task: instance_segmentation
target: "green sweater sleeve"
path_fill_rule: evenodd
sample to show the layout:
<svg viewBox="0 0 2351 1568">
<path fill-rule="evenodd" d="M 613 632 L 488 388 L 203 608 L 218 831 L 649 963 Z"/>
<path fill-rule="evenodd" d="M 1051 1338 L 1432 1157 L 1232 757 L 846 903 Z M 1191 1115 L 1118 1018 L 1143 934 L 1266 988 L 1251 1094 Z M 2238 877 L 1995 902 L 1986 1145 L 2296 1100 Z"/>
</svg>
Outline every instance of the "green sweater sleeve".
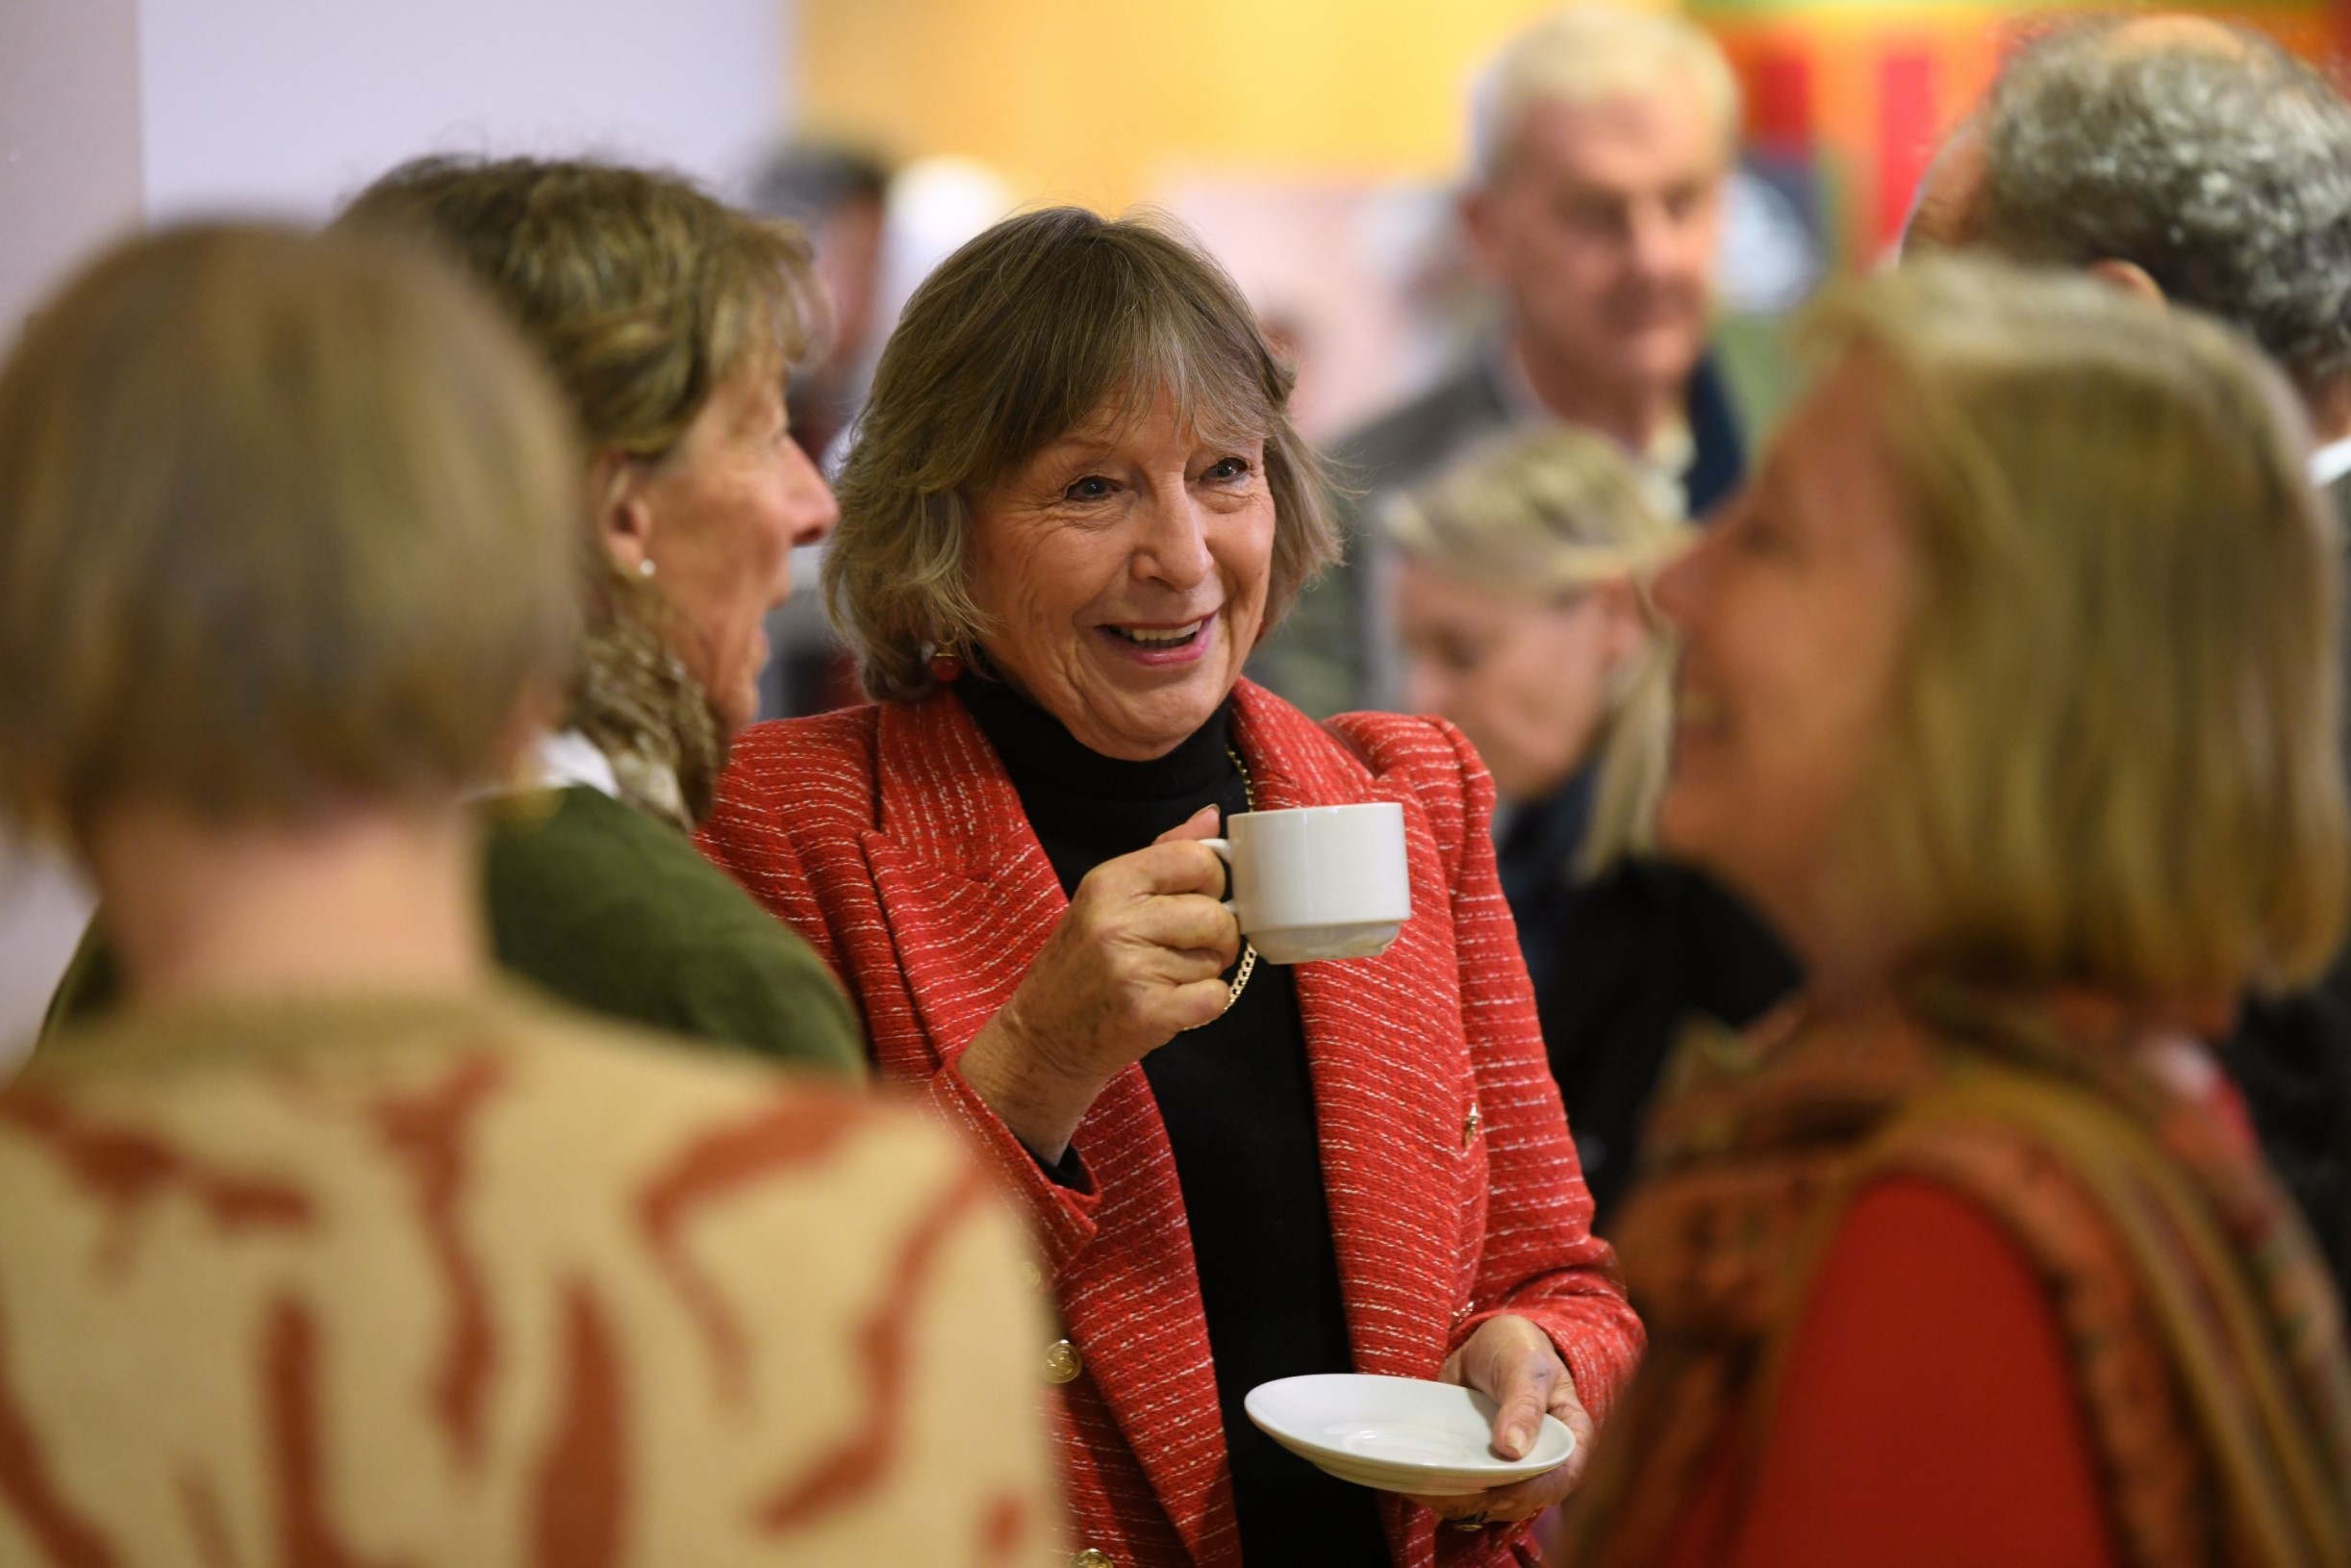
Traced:
<svg viewBox="0 0 2351 1568">
<path fill-rule="evenodd" d="M 867 1071 L 863 1030 L 842 990 L 817 954 L 793 933 L 778 929 L 788 942 L 728 940 L 709 943 L 679 959 L 678 983 L 667 993 L 668 1014 L 656 1021 L 662 1027 L 695 1038 L 735 1045 L 796 1066 L 861 1079 Z"/>
<path fill-rule="evenodd" d="M 493 806 L 486 834 L 485 900 L 491 938 L 500 968 L 572 1006 L 711 1045 L 746 1050 L 799 1071 L 862 1080 L 869 1072 L 861 1024 L 838 984 L 816 951 L 705 860 L 680 833 L 584 787 L 548 797 L 537 811 Z M 45 1050 L 65 1026 L 103 1014 L 119 999 L 119 972 L 101 921 L 92 921 L 52 998 L 37 1050 Z"/>
<path fill-rule="evenodd" d="M 563 791 L 538 815 L 502 810 L 493 815 L 486 862 L 486 889 L 493 941 L 501 966 L 574 1005 L 715 1044 L 746 1050 L 796 1068 L 861 1077 L 867 1073 L 862 1029 L 832 974 L 804 941 L 759 906 L 675 830 L 586 787 Z"/>
</svg>

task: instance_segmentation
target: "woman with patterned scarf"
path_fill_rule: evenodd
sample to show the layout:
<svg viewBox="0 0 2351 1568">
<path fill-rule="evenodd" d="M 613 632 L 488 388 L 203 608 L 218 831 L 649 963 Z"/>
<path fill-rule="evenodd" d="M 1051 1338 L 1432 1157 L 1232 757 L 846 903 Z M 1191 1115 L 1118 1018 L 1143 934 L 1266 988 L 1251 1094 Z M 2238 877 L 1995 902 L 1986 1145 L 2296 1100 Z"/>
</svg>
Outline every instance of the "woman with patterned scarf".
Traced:
<svg viewBox="0 0 2351 1568">
<path fill-rule="evenodd" d="M 2351 1399 L 2338 1302 L 2207 1048 L 2242 987 L 2291 984 L 2320 968 L 2340 934 L 2347 890 L 2345 811 L 2335 752 L 2337 544 L 2306 481 L 2285 385 L 2221 328 L 2070 280 L 1945 261 L 1854 286 L 1811 323 L 1826 373 L 1788 425 L 1757 487 L 1656 584 L 1659 605 L 1685 636 L 1676 763 L 1660 821 L 1665 842 L 1751 898 L 1803 957 L 1806 992 L 1755 1031 L 1685 1039 L 1649 1138 L 1646 1176 L 1619 1224 L 1620 1255 L 1653 1347 L 1563 1530 L 1563 1559 L 1579 1564 L 2308 1564 L 2351 1562 Z"/>
<path fill-rule="evenodd" d="M 588 631 L 567 714 L 536 757 L 526 792 L 491 803 L 486 845 L 487 919 L 500 967 L 586 1010 L 838 1075 L 863 1075 L 862 1030 L 822 961 L 696 853 L 688 835 L 710 806 L 731 736 L 756 718 L 758 678 L 768 652 L 762 619 L 789 594 L 791 549 L 822 539 L 838 514 L 827 486 L 785 432 L 784 378 L 819 336 L 823 311 L 809 251 L 797 231 L 737 212 L 670 174 L 594 163 L 429 158 L 396 167 L 361 192 L 339 224 L 419 236 L 453 254 L 519 325 L 553 371 L 590 449 L 583 571 Z M 94 1011 L 117 991 L 110 948 L 87 940 L 51 1008 L 51 1026 Z"/>
</svg>

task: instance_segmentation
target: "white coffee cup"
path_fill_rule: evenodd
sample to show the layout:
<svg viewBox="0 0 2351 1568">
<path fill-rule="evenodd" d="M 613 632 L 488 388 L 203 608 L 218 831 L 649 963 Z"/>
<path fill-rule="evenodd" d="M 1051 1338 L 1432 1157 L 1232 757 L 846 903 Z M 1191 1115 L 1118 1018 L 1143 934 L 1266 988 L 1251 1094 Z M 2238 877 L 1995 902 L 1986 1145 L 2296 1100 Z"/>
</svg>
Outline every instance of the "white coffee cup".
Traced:
<svg viewBox="0 0 2351 1568">
<path fill-rule="evenodd" d="M 1394 941 L 1410 913 L 1410 889 L 1402 806 L 1392 801 L 1242 813 L 1226 820 L 1226 838 L 1204 840 L 1231 868 L 1231 898 L 1226 902 L 1263 961 L 1277 964 L 1378 956 Z"/>
</svg>

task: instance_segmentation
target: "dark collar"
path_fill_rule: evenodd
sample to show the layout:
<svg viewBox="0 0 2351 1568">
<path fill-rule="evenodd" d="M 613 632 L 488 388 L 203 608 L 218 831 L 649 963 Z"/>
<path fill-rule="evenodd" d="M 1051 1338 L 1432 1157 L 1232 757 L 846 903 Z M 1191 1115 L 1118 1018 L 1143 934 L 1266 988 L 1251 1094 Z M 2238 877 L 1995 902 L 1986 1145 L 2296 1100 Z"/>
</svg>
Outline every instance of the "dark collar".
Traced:
<svg viewBox="0 0 2351 1568">
<path fill-rule="evenodd" d="M 1105 800 L 1151 800 L 1195 795 L 1214 788 L 1231 773 L 1229 695 L 1201 727 L 1162 757 L 1137 762 L 1107 757 L 1081 744 L 1057 718 L 999 682 L 970 674 L 950 688 L 993 746 L 1023 799 L 1073 797 Z"/>
<path fill-rule="evenodd" d="M 1737 411 L 1718 352 L 1710 346 L 1695 364 L 1685 391 L 1684 411 L 1694 446 L 1690 466 L 1679 476 L 1690 519 L 1703 521 L 1734 493 L 1745 476 L 1746 453 Z M 1473 361 L 1468 378 L 1500 425 L 1514 421 L 1523 397 L 1512 391 L 1506 338 L 1489 337 Z"/>
<path fill-rule="evenodd" d="M 1585 764 L 1550 796 L 1519 806 L 1510 816 L 1497 847 L 1500 875 L 1515 908 L 1522 897 L 1532 897 L 1545 887 L 1571 882 L 1574 863 L 1588 832 L 1597 796 L 1597 764 Z"/>
</svg>

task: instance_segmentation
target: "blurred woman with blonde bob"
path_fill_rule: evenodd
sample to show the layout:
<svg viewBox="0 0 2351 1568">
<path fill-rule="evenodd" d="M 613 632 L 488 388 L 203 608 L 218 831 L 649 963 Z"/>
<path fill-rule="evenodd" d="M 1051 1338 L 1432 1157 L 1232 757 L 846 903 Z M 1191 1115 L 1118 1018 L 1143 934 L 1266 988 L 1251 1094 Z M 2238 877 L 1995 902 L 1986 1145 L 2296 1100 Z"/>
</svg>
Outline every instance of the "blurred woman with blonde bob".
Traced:
<svg viewBox="0 0 2351 1568">
<path fill-rule="evenodd" d="M 1636 471 L 1614 443 L 1583 430 L 1552 424 L 1496 439 L 1427 486 L 1392 497 L 1382 517 L 1396 554 L 1394 619 L 1408 655 L 1407 705 L 1459 724 L 1496 778 L 1498 868 L 1534 990 L 1547 1051 L 1566 1103 L 1599 1225 L 1605 1226 L 1636 1167 L 1640 1123 L 1675 1030 L 1690 1015 L 1736 1027 L 1751 1023 L 1790 989 L 1795 975 L 1782 948 L 1747 911 L 1707 879 L 1654 854 L 1656 802 L 1666 774 L 1672 721 L 1671 657 L 1641 583 L 1681 544 L 1688 531 L 1656 511 Z"/>
<path fill-rule="evenodd" d="M 1684 644 L 1674 771 L 1661 808 L 1661 840 L 1754 901 L 1796 949 L 1807 975 L 1802 1000 L 1744 1039 L 1699 1040 L 1677 1060 L 1617 1238 L 1655 1349 L 1603 1445 L 1567 1560 L 1579 1563 L 2338 1563 L 2351 1559 L 2351 1382 L 2332 1288 L 2207 1048 L 2240 989 L 2306 980 L 2335 950 L 2346 904 L 2346 822 L 2336 739 L 2337 541 L 2310 485 L 2287 388 L 2251 349 L 2210 321 L 2154 310 L 2089 282 L 1943 261 L 1849 287 L 1810 323 L 1826 372 L 1784 428 L 1758 484 L 1656 587 Z"/>
<path fill-rule="evenodd" d="M 434 256 L 354 235 L 231 226 L 172 231 L 110 253 L 37 315 L 0 374 L 0 804 L 13 821 L 64 833 L 105 897 L 128 996 L 106 1019 L 72 1029 L 0 1097 L 0 1560 L 13 1564 L 304 1562 L 816 1564 L 948 1560 L 981 1540 L 1033 1554 L 1053 1530 L 1045 1446 L 1021 1350 L 1035 1333 L 1015 1224 L 947 1134 L 847 1094 L 598 1022 L 495 978 L 482 920 L 473 791 L 508 771 L 571 679 L 578 643 L 578 455 L 555 389 L 501 314 Z M 866 1441 L 876 1402 L 895 1389 L 885 1442 Z"/>
</svg>

